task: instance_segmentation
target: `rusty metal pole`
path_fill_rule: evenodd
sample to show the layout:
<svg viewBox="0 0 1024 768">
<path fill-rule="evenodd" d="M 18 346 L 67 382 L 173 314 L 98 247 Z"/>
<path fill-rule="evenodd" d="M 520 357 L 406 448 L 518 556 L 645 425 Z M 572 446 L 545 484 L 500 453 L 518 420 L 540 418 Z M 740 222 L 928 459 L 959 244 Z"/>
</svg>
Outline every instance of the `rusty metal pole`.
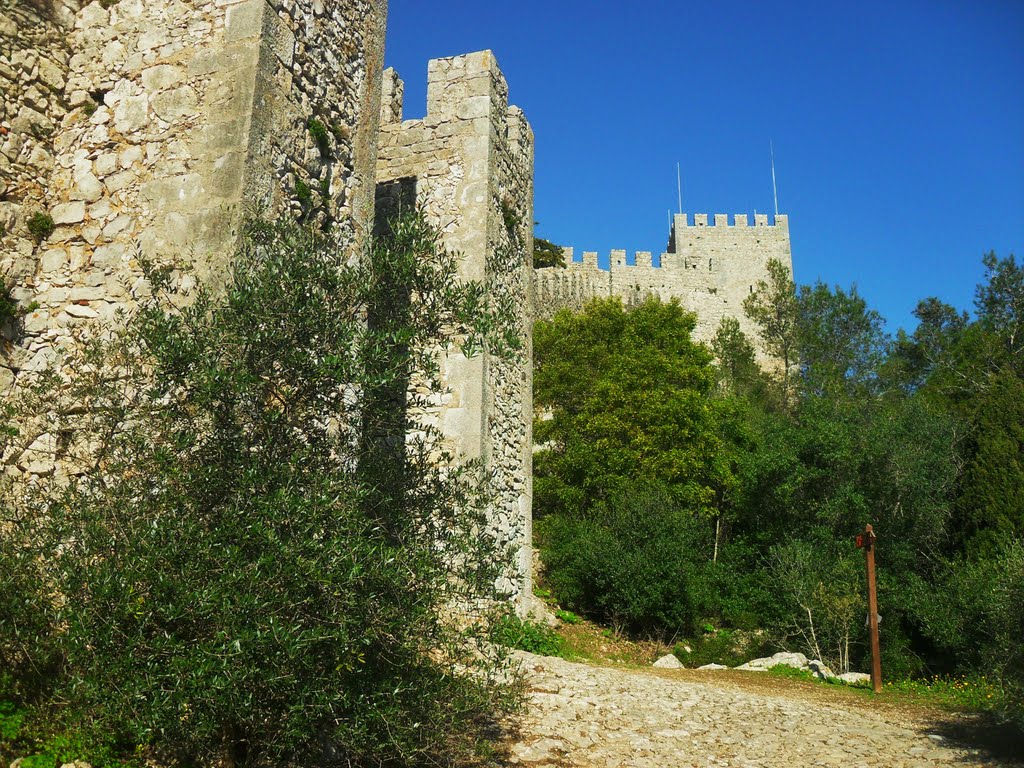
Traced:
<svg viewBox="0 0 1024 768">
<path fill-rule="evenodd" d="M 882 693 L 882 683 L 880 649 L 878 625 L 878 611 L 874 551 L 874 545 L 877 537 L 873 530 L 872 526 L 867 524 L 863 537 L 863 547 L 865 551 L 868 588 L 868 606 L 869 614 L 868 619 L 872 659 L 872 668 L 871 675 L 874 693 Z"/>
</svg>

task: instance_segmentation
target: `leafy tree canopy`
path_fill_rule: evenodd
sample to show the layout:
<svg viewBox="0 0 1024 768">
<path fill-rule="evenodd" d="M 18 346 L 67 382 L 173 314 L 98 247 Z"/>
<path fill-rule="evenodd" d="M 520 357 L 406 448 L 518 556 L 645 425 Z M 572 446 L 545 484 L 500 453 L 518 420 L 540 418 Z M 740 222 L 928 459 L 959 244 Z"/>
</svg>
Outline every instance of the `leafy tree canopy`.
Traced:
<svg viewBox="0 0 1024 768">
<path fill-rule="evenodd" d="M 562 312 L 549 322 L 538 322 L 535 328 L 535 404 L 542 414 L 535 424 L 535 441 L 544 448 L 536 455 L 535 514 L 541 516 L 554 512 L 582 516 L 596 500 L 605 498 L 626 479 L 645 478 L 666 484 L 675 502 L 694 515 L 713 515 L 720 496 L 732 482 L 731 469 L 717 431 L 719 404 L 711 397 L 716 377 L 709 351 L 689 338 L 696 320 L 675 302 L 663 304 L 653 299 L 626 310 L 619 299 L 595 300 L 578 315 Z"/>
</svg>

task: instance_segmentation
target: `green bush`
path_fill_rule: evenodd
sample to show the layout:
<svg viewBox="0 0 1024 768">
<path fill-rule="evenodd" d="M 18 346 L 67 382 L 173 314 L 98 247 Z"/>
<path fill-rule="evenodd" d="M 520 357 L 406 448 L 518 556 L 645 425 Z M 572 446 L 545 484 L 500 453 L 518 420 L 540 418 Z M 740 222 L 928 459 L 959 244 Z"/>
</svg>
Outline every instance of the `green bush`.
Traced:
<svg viewBox="0 0 1024 768">
<path fill-rule="evenodd" d="M 1002 709 L 1006 716 L 1024 725 L 1024 646 L 1020 640 L 1024 635 L 1024 540 L 1018 538 L 1004 542 L 984 560 L 962 560 L 952 563 L 937 588 L 927 589 L 919 598 L 923 605 L 923 632 L 950 658 L 955 659 L 957 668 L 970 671 L 974 677 L 985 675 L 988 680 L 997 681 L 1005 695 Z"/>
<path fill-rule="evenodd" d="M 0 524 L 0 677 L 0 696 L 21 703 L 33 700 L 47 689 L 59 663 L 59 654 L 55 645 L 55 610 L 46 585 L 52 583 L 47 572 L 46 561 L 39 558 L 38 543 L 43 534 L 40 521 L 32 514 L 7 506 Z M 8 431 L 6 437 L 13 437 L 17 431 Z M 9 484 L 1 490 L 11 492 Z"/>
<path fill-rule="evenodd" d="M 582 618 L 576 614 L 570 611 L 562 609 L 555 610 L 555 616 L 564 623 L 569 624 L 577 624 L 581 622 Z"/>
<path fill-rule="evenodd" d="M 299 178 L 295 183 L 295 195 L 296 199 L 301 205 L 303 210 L 307 210 L 313 206 L 313 198 L 312 191 L 308 184 Z"/>
<path fill-rule="evenodd" d="M 332 235 L 290 225 L 249 222 L 227 286 L 217 293 L 203 289 L 183 310 L 165 298 L 160 270 L 149 270 L 157 297 L 142 306 L 127 332 L 108 342 L 94 341 L 69 367 L 80 374 L 50 401 L 55 423 L 80 413 L 73 423 L 98 471 L 85 474 L 46 503 L 32 554 L 47 570 L 35 593 L 62 595 L 54 621 L 61 672 L 54 694 L 121 742 L 145 745 L 159 759 L 184 764 L 224 759 L 240 764 L 400 765 L 450 762 L 471 753 L 483 727 L 515 705 L 515 695 L 502 685 L 503 656 L 481 623 L 466 629 L 450 618 L 451 607 L 489 603 L 504 554 L 485 533 L 484 497 L 469 479 L 480 473 L 441 467 L 433 433 L 408 444 L 409 410 L 423 407 L 425 395 L 406 395 L 411 380 L 437 382 L 437 360 L 430 354 L 451 332 L 474 341 L 477 326 L 491 324 L 481 286 L 457 283 L 455 258 L 438 247 L 438 233 L 415 217 L 395 223 L 389 236 L 355 265 Z M 34 651 L 35 639 L 8 622 L 0 646 L 20 669 L 45 652 L 51 636 Z M 59 384 L 44 376 L 39 387 Z"/>
<path fill-rule="evenodd" d="M 585 520 L 554 514 L 542 523 L 542 553 L 550 584 L 560 603 L 593 619 L 635 633 L 668 636 L 691 633 L 698 615 L 694 592 L 706 554 L 707 526 L 681 509 L 658 484 L 636 483 L 626 487 L 609 501 L 597 505 Z"/>
<path fill-rule="evenodd" d="M 673 652 L 682 663 L 690 667 L 697 667 L 713 663 L 732 667 L 740 665 L 752 659 L 766 655 L 771 648 L 764 633 L 755 633 L 725 629 L 716 629 L 708 624 L 692 640 L 674 645 Z"/>
</svg>

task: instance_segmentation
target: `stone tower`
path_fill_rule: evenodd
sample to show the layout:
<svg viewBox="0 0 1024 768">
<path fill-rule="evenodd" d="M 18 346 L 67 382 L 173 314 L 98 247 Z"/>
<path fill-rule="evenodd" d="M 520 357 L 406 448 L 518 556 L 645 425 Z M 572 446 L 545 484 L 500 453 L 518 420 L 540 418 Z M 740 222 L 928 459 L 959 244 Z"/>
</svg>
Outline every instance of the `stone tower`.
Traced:
<svg viewBox="0 0 1024 768">
<path fill-rule="evenodd" d="M 428 73 L 427 115 L 421 119 L 402 121 L 402 83 L 391 69 L 385 73 L 380 146 L 377 165 L 378 188 L 384 205 L 392 189 L 418 203 L 431 221 L 442 229 L 445 247 L 462 254 L 461 277 L 484 282 L 492 296 L 505 295 L 516 309 L 507 321 L 524 348 L 511 361 L 486 353 L 469 358 L 454 349 L 443 353 L 442 368 L 450 394 L 429 417 L 460 458 L 480 460 L 493 495 L 491 524 L 501 546 L 515 550 L 515 559 L 501 585 L 523 610 L 531 594 L 532 407 L 531 314 L 530 299 L 533 208 L 533 134 L 521 110 L 508 104 L 508 86 L 491 51 L 482 52 L 430 61 Z"/>
</svg>

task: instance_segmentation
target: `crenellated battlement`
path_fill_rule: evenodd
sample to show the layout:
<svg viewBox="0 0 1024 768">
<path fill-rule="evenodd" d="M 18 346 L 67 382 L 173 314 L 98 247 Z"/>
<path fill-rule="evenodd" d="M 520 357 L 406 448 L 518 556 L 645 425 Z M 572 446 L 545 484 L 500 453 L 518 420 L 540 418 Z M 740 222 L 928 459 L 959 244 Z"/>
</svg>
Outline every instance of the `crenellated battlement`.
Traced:
<svg viewBox="0 0 1024 768">
<path fill-rule="evenodd" d="M 637 251 L 631 260 L 624 249 L 611 250 L 606 269 L 599 268 L 598 253 L 585 252 L 581 261 L 573 261 L 574 249 L 565 248 L 566 268 L 548 268 L 535 270 L 537 317 L 549 317 L 561 307 L 580 309 L 589 298 L 617 296 L 630 305 L 654 295 L 664 301 L 676 299 L 697 315 L 696 339 L 709 342 L 724 317 L 739 319 L 744 332 L 757 339 L 757 329 L 746 319 L 742 306 L 759 281 L 768 278 L 768 260 L 775 259 L 792 268 L 787 215 L 754 214 L 752 221 L 748 214 L 694 214 L 691 221 L 689 214 L 681 213 L 673 218 L 668 247 L 656 264 L 650 251 Z"/>
<path fill-rule="evenodd" d="M 693 224 L 689 224 L 689 214 L 685 213 L 673 215 L 673 227 L 678 229 L 713 227 L 724 228 L 728 227 L 747 228 L 751 226 L 748 214 L 730 214 L 716 213 L 710 217 L 705 213 L 695 213 Z M 788 229 L 788 214 L 778 214 L 772 217 L 767 214 L 754 214 L 753 227 L 774 227 Z"/>
</svg>

